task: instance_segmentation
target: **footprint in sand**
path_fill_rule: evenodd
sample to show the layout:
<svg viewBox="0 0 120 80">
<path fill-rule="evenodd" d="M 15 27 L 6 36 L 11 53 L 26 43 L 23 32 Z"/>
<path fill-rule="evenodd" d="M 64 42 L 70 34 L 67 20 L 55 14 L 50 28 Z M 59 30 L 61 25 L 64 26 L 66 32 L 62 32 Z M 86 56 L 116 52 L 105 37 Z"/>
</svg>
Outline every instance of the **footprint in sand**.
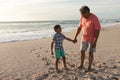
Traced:
<svg viewBox="0 0 120 80">
<path fill-rule="evenodd" d="M 58 76 L 55 74 L 53 74 L 52 77 L 54 79 L 58 79 Z"/>
<path fill-rule="evenodd" d="M 49 74 L 47 73 L 43 75 L 42 78 L 43 80 L 48 78 Z"/>
<path fill-rule="evenodd" d="M 47 61 L 47 59 L 48 58 L 44 57 L 43 56 L 42 61 Z"/>
<path fill-rule="evenodd" d="M 43 56 L 42 61 L 45 61 L 45 65 L 47 66 L 51 64 L 52 64 L 50 59 L 47 59 L 45 56 L 44 58 Z"/>
<path fill-rule="evenodd" d="M 30 53 L 31 51 L 31 53 L 35 51 L 37 49 L 31 49 Z"/>
<path fill-rule="evenodd" d="M 71 53 L 76 53 L 73 51 L 71 51 Z M 71 48 L 71 50 L 72 50 L 72 49 Z"/>
<path fill-rule="evenodd" d="M 69 70 L 65 73 L 72 75 L 74 75 L 76 73 L 75 70 Z"/>
<path fill-rule="evenodd" d="M 31 53 L 33 53 L 38 57 L 40 57 L 40 51 L 37 49 L 33 49 L 32 48 Z"/>
<path fill-rule="evenodd" d="M 35 55 L 38 57 L 40 57 L 40 52 L 36 52 Z"/>
<path fill-rule="evenodd" d="M 67 62 L 67 65 L 71 67 L 72 68 L 76 67 L 75 66 L 75 64 L 70 64 L 72 63 Z"/>
<path fill-rule="evenodd" d="M 115 80 L 120 80 L 120 76 L 119 78 L 117 77 L 113 77 L 110 79 Z"/>
<path fill-rule="evenodd" d="M 45 53 L 47 53 L 51 51 L 45 50 Z"/>
<path fill-rule="evenodd" d="M 42 77 L 38 77 L 33 80 L 43 80 Z"/>
<path fill-rule="evenodd" d="M 49 74 L 47 73 L 45 74 L 44 74 L 41 76 L 35 76 L 34 80 L 43 80 L 48 78 Z"/>
<path fill-rule="evenodd" d="M 38 54 L 37 57 L 40 57 L 40 54 Z"/>
<path fill-rule="evenodd" d="M 48 72 L 50 73 L 54 73 L 55 68 L 54 70 L 54 68 L 49 68 Z"/>
<path fill-rule="evenodd" d="M 39 48 L 42 49 L 42 47 Z"/>
<path fill-rule="evenodd" d="M 22 80 L 18 78 L 17 78 L 14 80 Z"/>
<path fill-rule="evenodd" d="M 48 59 L 46 62 L 46 65 L 50 65 L 51 63 Z"/>
</svg>

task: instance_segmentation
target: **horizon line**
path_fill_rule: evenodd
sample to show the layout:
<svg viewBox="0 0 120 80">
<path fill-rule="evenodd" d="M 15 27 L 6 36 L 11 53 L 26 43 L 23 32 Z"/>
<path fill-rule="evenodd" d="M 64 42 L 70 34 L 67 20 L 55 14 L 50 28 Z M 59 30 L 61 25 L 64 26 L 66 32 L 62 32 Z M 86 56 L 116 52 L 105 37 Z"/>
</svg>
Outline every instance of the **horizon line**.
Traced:
<svg viewBox="0 0 120 80">
<path fill-rule="evenodd" d="M 45 22 L 52 21 L 50 22 L 54 21 L 52 22 L 57 21 L 74 21 L 72 20 L 32 20 L 34 21 L 30 20 L 32 21 L 27 20 L 25 21 L 0 21 L 0 23 L 10 23 L 17 22 L 15 23 L 19 22 L 17 23 L 24 22 Z M 78 19 L 74 20 L 77 21 L 77 20 Z"/>
<path fill-rule="evenodd" d="M 33 20 L 29 21 L 31 20 L 21 21 L 0 21 L 0 23 L 25 23 L 38 22 L 47 22 L 52 21 L 50 22 L 61 21 L 79 21 L 79 18 L 78 20 L 76 19 L 77 20 L 74 19 L 72 20 L 35 20 L 31 21 Z M 106 20 L 120 20 L 120 19 L 103 19 Z M 101 18 L 100 20 L 102 20 Z"/>
</svg>

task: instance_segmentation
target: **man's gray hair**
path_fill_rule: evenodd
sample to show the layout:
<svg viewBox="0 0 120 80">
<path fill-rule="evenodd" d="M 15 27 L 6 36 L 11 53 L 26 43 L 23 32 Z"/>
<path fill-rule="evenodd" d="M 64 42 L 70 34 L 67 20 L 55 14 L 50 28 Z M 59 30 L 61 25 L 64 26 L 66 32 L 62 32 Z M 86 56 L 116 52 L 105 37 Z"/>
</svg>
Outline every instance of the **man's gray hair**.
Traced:
<svg viewBox="0 0 120 80">
<path fill-rule="evenodd" d="M 82 6 L 80 9 L 81 13 L 83 13 L 83 14 L 88 12 L 89 14 L 90 10 L 88 6 Z"/>
</svg>

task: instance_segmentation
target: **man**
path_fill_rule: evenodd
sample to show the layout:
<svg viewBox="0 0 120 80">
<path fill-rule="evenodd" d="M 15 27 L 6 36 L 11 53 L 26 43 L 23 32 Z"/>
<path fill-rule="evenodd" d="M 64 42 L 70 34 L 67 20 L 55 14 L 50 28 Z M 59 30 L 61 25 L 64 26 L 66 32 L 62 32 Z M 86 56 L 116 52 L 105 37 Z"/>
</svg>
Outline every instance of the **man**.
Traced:
<svg viewBox="0 0 120 80">
<path fill-rule="evenodd" d="M 89 46 L 89 62 L 88 71 L 92 70 L 91 69 L 91 65 L 93 61 L 94 57 L 93 53 L 94 53 L 96 48 L 96 44 L 98 39 L 101 27 L 98 19 L 97 16 L 96 16 L 92 13 L 90 13 L 90 10 L 88 6 L 82 6 L 80 9 L 81 16 L 80 23 L 79 27 L 78 28 L 75 36 L 74 41 L 77 42 L 77 37 L 79 34 L 82 28 L 83 33 L 82 33 L 81 48 L 81 65 L 77 68 L 81 69 L 84 68 L 85 51 L 86 51 Z"/>
</svg>

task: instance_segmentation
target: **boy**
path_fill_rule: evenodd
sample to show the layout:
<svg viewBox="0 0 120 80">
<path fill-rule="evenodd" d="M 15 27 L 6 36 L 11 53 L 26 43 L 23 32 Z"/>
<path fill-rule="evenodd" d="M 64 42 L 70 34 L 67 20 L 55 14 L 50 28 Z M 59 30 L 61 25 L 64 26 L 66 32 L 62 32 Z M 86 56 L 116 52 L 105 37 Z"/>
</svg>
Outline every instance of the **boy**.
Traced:
<svg viewBox="0 0 120 80">
<path fill-rule="evenodd" d="M 65 37 L 61 32 L 62 32 L 61 26 L 60 25 L 56 25 L 54 28 L 54 30 L 56 33 L 53 38 L 53 40 L 51 44 L 51 55 L 53 55 L 53 44 L 55 44 L 55 51 L 56 61 L 55 65 L 56 63 L 56 70 L 59 71 L 58 66 L 58 62 L 60 58 L 61 57 L 62 57 L 64 65 L 64 68 L 67 69 L 66 66 L 66 61 L 64 51 L 62 44 L 64 39 L 69 40 L 67 41 L 75 42 L 69 38 Z"/>
</svg>

